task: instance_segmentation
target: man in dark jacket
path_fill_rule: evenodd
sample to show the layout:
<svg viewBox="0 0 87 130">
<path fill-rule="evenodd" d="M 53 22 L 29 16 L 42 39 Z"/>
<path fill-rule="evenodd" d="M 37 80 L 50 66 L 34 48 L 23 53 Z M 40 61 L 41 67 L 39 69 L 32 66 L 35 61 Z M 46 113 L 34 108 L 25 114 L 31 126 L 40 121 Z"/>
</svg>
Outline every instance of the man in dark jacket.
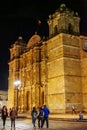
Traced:
<svg viewBox="0 0 87 130">
<path fill-rule="evenodd" d="M 14 129 L 15 129 L 15 120 L 17 116 L 17 111 L 14 106 L 10 112 L 11 125 L 11 130 L 13 125 Z"/>
<path fill-rule="evenodd" d="M 43 112 L 42 107 L 39 107 L 38 110 L 38 117 L 37 115 L 38 123 L 38 128 L 42 128 L 41 127 L 44 116 L 44 110 Z"/>
<path fill-rule="evenodd" d="M 37 117 L 37 112 L 36 107 L 33 107 L 32 112 L 31 110 L 32 121 L 33 127 L 37 127 L 35 125 Z"/>
<path fill-rule="evenodd" d="M 46 120 L 46 127 L 49 128 L 49 116 L 50 112 L 48 108 L 47 109 L 46 105 L 43 106 L 44 116 L 41 127 L 42 128 Z"/>
</svg>

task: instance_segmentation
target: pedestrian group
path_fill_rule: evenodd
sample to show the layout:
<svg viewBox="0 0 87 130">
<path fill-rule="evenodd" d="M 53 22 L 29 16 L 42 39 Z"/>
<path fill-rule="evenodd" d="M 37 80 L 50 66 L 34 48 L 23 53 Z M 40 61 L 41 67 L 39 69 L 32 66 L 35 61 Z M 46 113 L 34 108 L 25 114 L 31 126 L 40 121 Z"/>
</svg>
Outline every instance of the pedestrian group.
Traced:
<svg viewBox="0 0 87 130">
<path fill-rule="evenodd" d="M 9 115 L 11 122 L 11 130 L 12 130 L 12 128 L 15 130 L 15 120 L 17 116 L 17 112 L 15 108 L 15 107 L 10 108 L 9 111 L 8 111 L 6 106 L 4 105 L 1 111 L 1 116 L 3 123 L 3 128 L 1 129 L 5 129 L 6 121 L 6 120 Z"/>
<path fill-rule="evenodd" d="M 36 127 L 36 120 L 38 120 L 38 128 L 43 128 L 45 121 L 46 123 L 46 127 L 49 128 L 49 116 L 50 112 L 48 108 L 47 109 L 46 105 L 42 105 L 44 106 L 38 108 L 38 109 L 37 111 L 35 106 L 34 106 L 31 112 L 32 120 L 33 127 Z"/>
<path fill-rule="evenodd" d="M 37 122 L 38 126 L 38 128 L 43 128 L 43 127 L 46 122 L 46 128 L 49 128 L 49 116 L 50 112 L 46 105 L 41 106 L 43 107 L 38 107 L 38 109 L 37 111 L 35 106 L 34 106 L 31 112 L 32 122 L 34 129 L 36 126 L 36 119 L 38 123 Z M 10 117 L 11 125 L 11 130 L 15 130 L 15 119 L 16 119 L 18 114 L 16 109 L 15 108 L 15 107 L 10 108 L 9 111 L 8 111 L 6 106 L 4 105 L 1 111 L 1 116 L 3 124 L 3 128 L 1 129 L 5 129 L 6 121 L 7 117 L 9 116 Z"/>
</svg>

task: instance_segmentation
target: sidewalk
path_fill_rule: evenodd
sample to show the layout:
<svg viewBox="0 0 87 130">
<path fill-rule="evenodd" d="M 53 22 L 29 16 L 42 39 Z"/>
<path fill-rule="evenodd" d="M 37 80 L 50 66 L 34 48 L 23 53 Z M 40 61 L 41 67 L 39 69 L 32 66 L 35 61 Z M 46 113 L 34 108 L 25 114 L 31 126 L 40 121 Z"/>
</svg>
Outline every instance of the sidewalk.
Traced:
<svg viewBox="0 0 87 130">
<path fill-rule="evenodd" d="M 57 120 L 68 121 L 77 121 L 79 118 L 79 114 L 56 114 L 54 115 L 50 115 L 49 118 L 53 120 Z M 83 120 L 80 121 L 87 121 L 87 114 L 83 114 Z"/>
<path fill-rule="evenodd" d="M 62 120 L 65 121 L 63 120 L 68 121 L 74 121 L 78 120 L 79 116 L 79 114 L 50 114 L 49 117 L 50 120 Z M 31 119 L 31 115 L 25 114 L 20 114 L 19 113 L 18 118 L 24 118 Z M 83 114 L 83 120 L 81 121 L 87 121 L 87 114 Z"/>
</svg>

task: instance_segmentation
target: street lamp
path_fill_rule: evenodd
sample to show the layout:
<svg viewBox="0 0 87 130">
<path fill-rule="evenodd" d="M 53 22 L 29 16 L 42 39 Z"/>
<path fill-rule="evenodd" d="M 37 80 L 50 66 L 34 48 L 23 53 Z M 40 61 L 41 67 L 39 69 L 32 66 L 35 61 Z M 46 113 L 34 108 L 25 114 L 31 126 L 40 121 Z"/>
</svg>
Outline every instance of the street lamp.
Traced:
<svg viewBox="0 0 87 130">
<path fill-rule="evenodd" d="M 20 80 L 16 80 L 15 82 L 14 80 L 14 84 L 16 91 L 16 108 L 18 112 L 18 90 L 21 83 L 21 81 Z"/>
</svg>

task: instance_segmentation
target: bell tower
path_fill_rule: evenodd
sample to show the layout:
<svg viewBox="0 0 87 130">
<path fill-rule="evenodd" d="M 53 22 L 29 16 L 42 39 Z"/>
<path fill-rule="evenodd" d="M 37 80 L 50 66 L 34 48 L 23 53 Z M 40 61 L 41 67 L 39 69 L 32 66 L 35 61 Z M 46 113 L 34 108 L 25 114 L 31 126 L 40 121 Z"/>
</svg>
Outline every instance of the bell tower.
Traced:
<svg viewBox="0 0 87 130">
<path fill-rule="evenodd" d="M 48 22 L 49 28 L 49 37 L 52 37 L 60 33 L 65 33 L 70 34 L 79 35 L 80 31 L 79 30 L 79 25 L 80 19 L 77 12 L 71 11 L 71 10 L 67 8 L 65 4 L 61 4 L 59 8 L 59 9 L 56 10 L 54 14 L 50 15 L 49 16 Z"/>
<path fill-rule="evenodd" d="M 78 13 L 76 13 L 70 9 L 67 8 L 65 4 L 61 4 L 59 8 L 54 14 L 50 15 L 48 20 L 49 32 L 49 40 L 47 41 L 48 57 L 48 61 L 47 65 L 48 71 L 48 84 L 49 92 L 48 91 L 49 102 L 48 100 L 49 107 L 52 107 L 54 113 L 58 112 L 61 113 L 66 113 L 71 111 L 72 106 L 74 106 L 76 107 L 78 111 L 82 109 L 82 98 L 80 100 L 79 97 L 82 97 L 82 90 L 81 92 L 82 86 L 81 81 L 81 70 L 80 51 L 79 36 L 80 32 L 79 27 L 80 19 L 78 15 Z M 58 107 L 57 108 L 57 104 L 61 104 L 62 102 L 62 105 L 58 105 Z M 54 110 L 54 106 L 56 106 L 55 108 Z M 55 100 L 55 104 L 54 102 Z"/>
<path fill-rule="evenodd" d="M 23 53 L 25 47 L 25 43 L 22 37 L 20 35 L 17 40 L 18 41 L 14 41 L 16 42 L 11 46 L 10 53 L 10 60 L 12 60 L 18 58 L 20 55 L 21 54 Z"/>
<path fill-rule="evenodd" d="M 15 95 L 16 91 L 15 90 L 14 81 L 19 79 L 20 77 L 20 56 L 24 51 L 26 47 L 26 43 L 25 42 L 21 36 L 18 37 L 18 38 L 11 47 L 10 50 L 10 60 L 8 64 L 9 64 L 9 73 L 8 86 L 9 90 L 8 88 L 8 100 L 9 108 L 14 107 L 12 106 L 16 106 L 15 103 L 16 105 L 16 100 Z"/>
</svg>

